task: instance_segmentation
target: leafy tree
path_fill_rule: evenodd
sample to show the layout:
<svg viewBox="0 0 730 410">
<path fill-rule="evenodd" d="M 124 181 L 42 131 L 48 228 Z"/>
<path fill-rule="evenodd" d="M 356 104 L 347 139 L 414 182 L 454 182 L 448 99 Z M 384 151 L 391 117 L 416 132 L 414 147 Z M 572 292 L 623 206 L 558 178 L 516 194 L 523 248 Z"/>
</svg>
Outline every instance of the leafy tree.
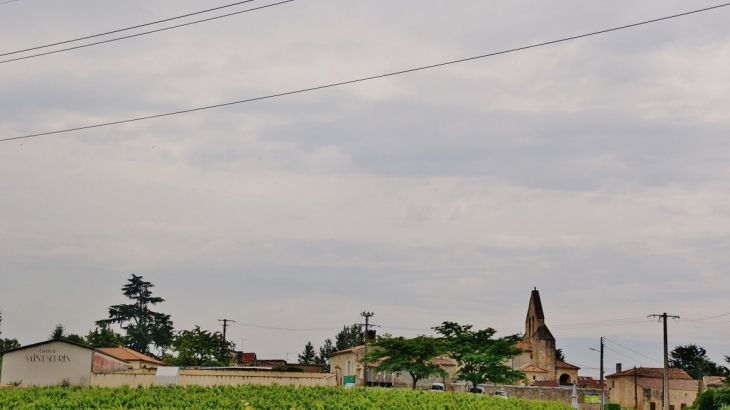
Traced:
<svg viewBox="0 0 730 410">
<path fill-rule="evenodd" d="M 234 342 L 227 342 L 223 337 L 222 333 L 218 332 L 212 333 L 201 329 L 197 324 L 193 330 L 183 330 L 174 335 L 172 346 L 172 350 L 177 352 L 177 356 L 167 355 L 163 358 L 166 364 L 176 366 L 228 366 L 231 361 L 231 352 L 235 347 Z"/>
<path fill-rule="evenodd" d="M 49 337 L 50 340 L 56 340 L 63 339 L 65 336 L 65 328 L 62 324 L 58 323 L 54 328 Z"/>
<path fill-rule="evenodd" d="M 563 352 L 562 349 L 556 349 L 556 360 L 563 361 L 565 361 L 565 357 Z"/>
<path fill-rule="evenodd" d="M 330 372 L 330 355 L 335 352 L 335 348 L 333 345 L 332 340 L 328 338 L 325 341 L 322 347 L 320 347 L 315 362 L 322 366 L 322 371 L 326 373 Z"/>
<path fill-rule="evenodd" d="M 441 340 L 428 336 L 421 335 L 411 339 L 400 337 L 381 336 L 372 344 L 373 348 L 361 360 L 366 360 L 371 363 L 381 361 L 375 368 L 376 372 L 384 371 L 391 372 L 405 371 L 412 376 L 412 387 L 415 391 L 417 382 L 432 375 L 445 373 L 441 367 L 433 363 L 433 359 L 443 353 L 444 345 Z"/>
<path fill-rule="evenodd" d="M 126 285 L 122 289 L 124 295 L 135 303 L 114 305 L 109 308 L 109 319 L 100 320 L 96 322 L 97 326 L 117 324 L 126 332 L 125 339 L 125 346 L 145 354 L 151 354 L 150 345 L 162 350 L 173 342 L 173 324 L 169 315 L 152 311 L 150 307 L 165 301 L 161 298 L 152 296 L 151 288 L 155 286 L 149 282 L 144 282 L 142 277 L 133 274 Z"/>
<path fill-rule="evenodd" d="M 98 325 L 95 330 L 89 332 L 86 337 L 86 344 L 93 347 L 119 347 L 124 345 L 125 340 L 123 336 L 113 331 L 106 323 Z"/>
<path fill-rule="evenodd" d="M 343 326 L 343 330 L 336 335 L 335 344 L 336 350 L 339 351 L 362 345 L 365 343 L 365 335 L 362 325 L 354 324 L 350 326 Z"/>
<path fill-rule="evenodd" d="M 21 345 L 18 341 L 17 339 L 12 339 L 6 338 L 8 339 L 0 339 L 0 352 L 2 352 L 8 350 L 15 349 L 21 347 Z M 1 362 L 1 356 L 0 358 L 0 364 Z"/>
<path fill-rule="evenodd" d="M 86 344 L 86 340 L 83 337 L 76 334 L 66 334 L 66 330 L 62 323 L 55 326 L 53 330 L 49 336 L 49 339 L 54 340 L 61 340 L 61 339 L 69 341 L 80 344 Z"/>
<path fill-rule="evenodd" d="M 497 331 L 492 328 L 481 330 L 473 331 L 471 325 L 462 325 L 452 322 L 444 322 L 442 325 L 434 328 L 441 335 L 446 347 L 446 354 L 456 360 L 461 367 L 456 374 L 456 379 L 471 382 L 473 386 L 488 382 L 496 384 L 510 384 L 516 381 L 525 379 L 525 374 L 519 370 L 515 370 L 505 364 L 506 360 L 521 354 L 522 350 L 514 346 L 520 339 L 519 335 L 512 335 L 500 338 L 493 338 Z"/>
<path fill-rule="evenodd" d="M 0 338 L 0 352 L 4 352 L 4 351 L 18 348 L 21 346 L 17 339 L 6 339 Z M 2 322 L 2 310 L 0 310 L 0 325 Z M 2 366 L 2 355 L 0 355 L 0 369 Z M 2 335 L 2 331 L 0 329 L 0 335 Z"/>
<path fill-rule="evenodd" d="M 308 342 L 305 346 L 304 351 L 298 355 L 298 364 L 316 364 L 316 359 L 317 359 L 315 351 L 313 346 L 311 342 Z"/>
<path fill-rule="evenodd" d="M 76 343 L 85 345 L 87 344 L 85 338 L 79 335 L 75 334 L 68 334 L 63 337 L 63 339 Z"/>
<path fill-rule="evenodd" d="M 689 344 L 682 346 L 678 346 L 670 352 L 669 365 L 671 367 L 685 370 L 693 379 L 701 380 L 703 376 L 719 375 L 720 376 L 728 374 L 728 369 L 713 362 L 707 357 L 705 349 L 694 344 Z"/>
</svg>

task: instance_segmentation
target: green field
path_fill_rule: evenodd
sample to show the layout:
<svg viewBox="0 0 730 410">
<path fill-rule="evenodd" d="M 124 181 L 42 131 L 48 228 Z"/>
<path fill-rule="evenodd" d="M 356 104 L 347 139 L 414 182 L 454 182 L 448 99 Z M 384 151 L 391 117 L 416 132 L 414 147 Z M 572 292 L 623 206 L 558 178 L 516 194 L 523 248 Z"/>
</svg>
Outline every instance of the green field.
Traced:
<svg viewBox="0 0 730 410">
<path fill-rule="evenodd" d="M 296 388 L 287 386 L 263 386 L 250 385 L 237 387 L 215 387 L 211 388 L 195 387 L 109 388 L 52 387 L 48 388 L 0 388 L 0 409 L 202 409 L 243 409 L 247 410 L 284 409 L 363 409 L 460 409 L 513 410 L 573 410 L 564 403 L 494 398 L 483 395 L 474 395 L 463 393 L 437 393 L 433 392 L 387 389 L 369 389 L 357 388 L 348 390 L 337 387 Z"/>
</svg>

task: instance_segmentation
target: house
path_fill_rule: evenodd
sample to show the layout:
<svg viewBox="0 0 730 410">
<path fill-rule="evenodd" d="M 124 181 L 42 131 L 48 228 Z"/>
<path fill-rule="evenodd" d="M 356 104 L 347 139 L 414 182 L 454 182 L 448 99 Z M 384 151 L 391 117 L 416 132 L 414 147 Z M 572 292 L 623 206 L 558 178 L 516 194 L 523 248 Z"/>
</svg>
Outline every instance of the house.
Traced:
<svg viewBox="0 0 730 410">
<path fill-rule="evenodd" d="M 725 385 L 726 381 L 726 377 L 722 376 L 704 376 L 702 379 L 702 385 L 704 389 L 716 389 L 720 388 Z"/>
<path fill-rule="evenodd" d="M 642 367 L 621 371 L 620 365 L 617 365 L 617 372 L 606 377 L 610 391 L 611 401 L 619 404 L 623 408 L 637 408 L 641 410 L 662 410 L 663 394 L 663 368 L 648 368 Z M 683 369 L 669 369 L 669 410 L 680 410 L 693 403 L 697 395 L 699 386 L 698 381 L 691 378 Z"/>
<path fill-rule="evenodd" d="M 92 374 L 113 372 L 130 369 L 134 366 L 121 357 L 89 346 L 61 339 L 56 339 L 24 346 L 3 352 L 3 364 L 0 376 L 0 386 L 18 382 L 22 386 L 51 386 L 63 383 L 69 383 L 73 385 L 88 386 L 91 380 Z"/>
<path fill-rule="evenodd" d="M 577 381 L 580 368 L 556 359 L 556 340 L 545 323 L 545 316 L 539 292 L 535 287 L 531 294 L 525 324 L 525 330 L 523 338 L 516 346 L 523 350 L 523 353 L 511 359 L 511 368 L 523 371 L 531 384 L 544 386 L 549 385 L 571 385 Z"/>
<path fill-rule="evenodd" d="M 365 346 L 359 346 L 335 352 L 330 355 L 330 372 L 335 374 L 337 382 L 339 385 L 349 382 L 362 386 L 364 383 L 363 363 L 360 361 L 364 353 Z M 412 387 L 412 377 L 406 372 L 398 372 L 394 373 L 386 372 L 375 372 L 378 362 L 375 363 L 368 363 L 367 382 L 367 386 L 399 387 L 408 388 Z M 436 376 L 418 381 L 416 388 L 429 388 L 435 382 L 443 383 L 447 384 L 452 382 L 457 368 L 456 360 L 446 357 L 433 358 L 433 363 L 438 365 L 446 371 L 446 376 Z"/>
<path fill-rule="evenodd" d="M 132 365 L 133 369 L 147 368 L 152 369 L 165 365 L 163 362 L 155 358 L 148 356 L 126 347 L 114 347 L 112 348 L 97 348 L 98 351 L 121 359 Z"/>
</svg>

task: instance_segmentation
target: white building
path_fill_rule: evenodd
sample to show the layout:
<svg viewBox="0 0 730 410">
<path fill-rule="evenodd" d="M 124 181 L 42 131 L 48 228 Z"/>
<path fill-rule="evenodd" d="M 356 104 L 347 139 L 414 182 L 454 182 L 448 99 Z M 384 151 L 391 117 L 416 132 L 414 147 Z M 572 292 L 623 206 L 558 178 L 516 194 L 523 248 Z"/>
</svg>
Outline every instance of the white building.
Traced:
<svg viewBox="0 0 730 410">
<path fill-rule="evenodd" d="M 0 385 L 6 385 L 19 382 L 21 386 L 50 386 L 59 384 L 66 380 L 71 384 L 85 386 L 89 385 L 92 373 L 103 373 L 131 369 L 132 365 L 121 358 L 94 348 L 64 340 L 50 340 L 3 352 L 2 369 L 0 373 Z"/>
</svg>

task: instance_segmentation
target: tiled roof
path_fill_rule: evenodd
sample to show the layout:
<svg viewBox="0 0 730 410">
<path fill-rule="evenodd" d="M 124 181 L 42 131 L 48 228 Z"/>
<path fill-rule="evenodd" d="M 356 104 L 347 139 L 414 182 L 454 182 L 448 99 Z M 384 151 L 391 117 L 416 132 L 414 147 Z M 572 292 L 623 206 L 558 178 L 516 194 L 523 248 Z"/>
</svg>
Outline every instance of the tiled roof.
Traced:
<svg viewBox="0 0 730 410">
<path fill-rule="evenodd" d="M 161 365 L 165 363 L 157 359 L 148 356 L 128 348 L 124 347 L 113 347 L 111 348 L 97 348 L 97 350 L 101 352 L 121 359 L 127 361 L 140 361 L 144 362 L 157 364 Z"/>
<path fill-rule="evenodd" d="M 514 346 L 524 351 L 532 351 L 532 347 L 529 341 L 521 341 L 517 343 Z"/>
<path fill-rule="evenodd" d="M 726 378 L 723 376 L 704 376 L 703 379 L 703 384 L 707 387 L 721 387 L 725 382 Z"/>
<path fill-rule="evenodd" d="M 650 368 L 640 367 L 636 369 L 636 377 L 653 378 L 658 378 L 663 379 L 664 368 Z M 670 368 L 668 373 L 669 375 L 669 379 L 686 380 L 693 380 L 683 369 L 674 369 Z M 635 369 L 631 369 L 605 376 L 608 378 L 629 376 L 634 377 Z"/>
<path fill-rule="evenodd" d="M 253 362 L 257 360 L 257 356 L 256 353 L 245 353 L 241 352 L 240 355 L 240 359 L 242 363 L 249 363 Z"/>
<path fill-rule="evenodd" d="M 600 384 L 599 380 L 595 380 L 594 378 L 586 376 L 578 376 L 578 379 L 577 384 L 580 386 L 585 386 L 591 388 L 599 388 Z"/>
<path fill-rule="evenodd" d="M 579 367 L 574 365 L 558 360 L 556 360 L 556 366 L 557 368 L 568 369 L 578 370 L 581 368 Z"/>
<path fill-rule="evenodd" d="M 698 389 L 698 381 L 694 380 L 676 379 L 669 379 L 669 390 L 692 391 L 696 392 Z M 645 389 L 663 390 L 663 378 L 640 378 L 637 379 L 637 385 Z"/>
<path fill-rule="evenodd" d="M 531 364 L 527 364 L 522 366 L 518 369 L 524 372 L 537 373 L 548 373 L 548 371 L 538 367 Z"/>
</svg>

